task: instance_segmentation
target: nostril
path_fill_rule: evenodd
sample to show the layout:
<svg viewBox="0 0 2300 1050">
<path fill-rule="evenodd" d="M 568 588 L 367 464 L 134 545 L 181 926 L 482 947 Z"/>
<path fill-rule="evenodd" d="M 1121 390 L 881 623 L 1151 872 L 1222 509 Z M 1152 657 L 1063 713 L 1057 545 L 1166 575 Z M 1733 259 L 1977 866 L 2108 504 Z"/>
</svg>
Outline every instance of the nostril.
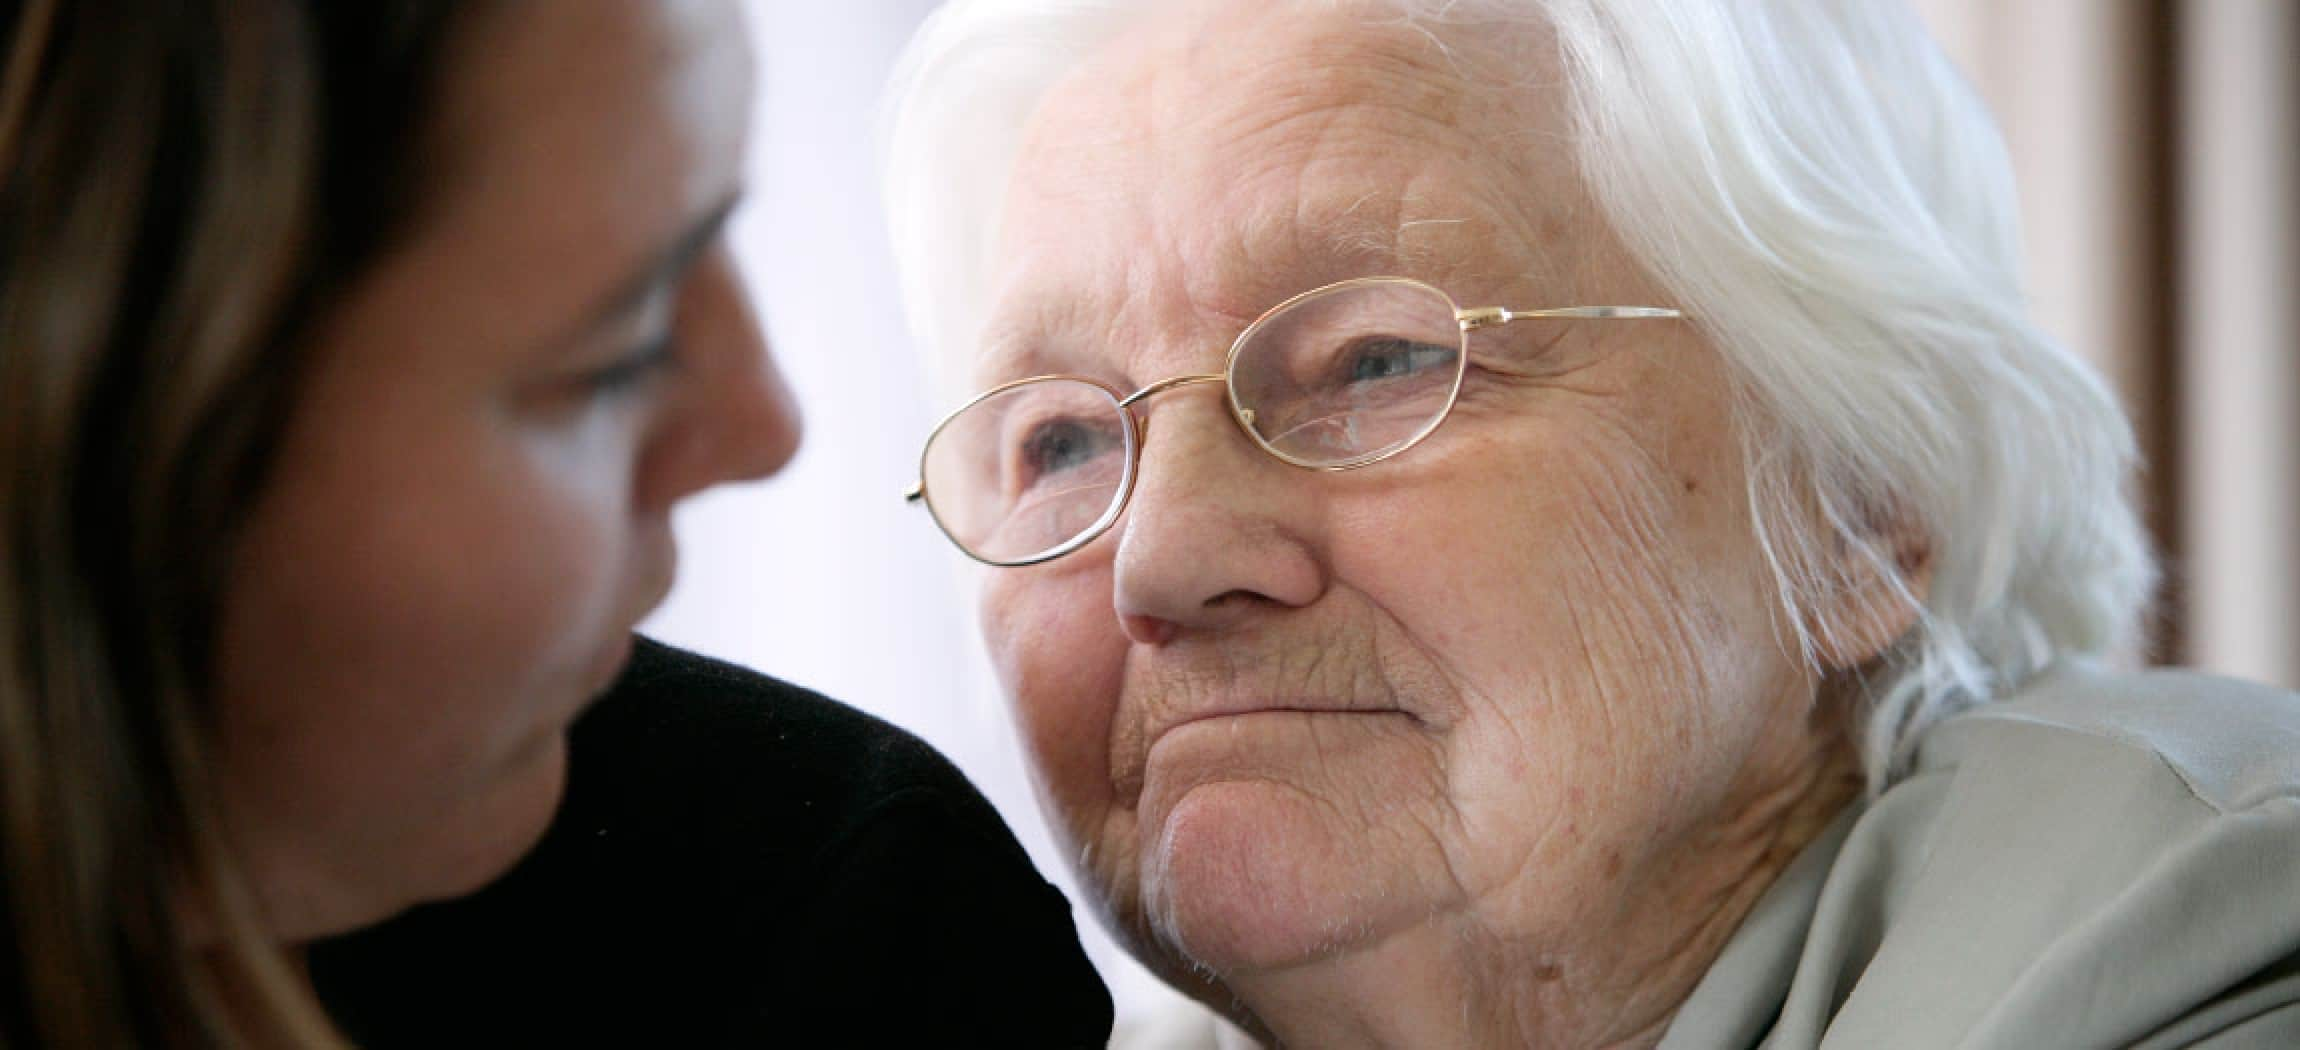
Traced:
<svg viewBox="0 0 2300 1050">
<path fill-rule="evenodd" d="M 1172 640 L 1178 631 L 1178 626 L 1172 621 L 1152 616 L 1122 613 L 1119 617 L 1123 631 L 1130 640 L 1138 644 L 1151 645 L 1163 645 Z"/>
</svg>

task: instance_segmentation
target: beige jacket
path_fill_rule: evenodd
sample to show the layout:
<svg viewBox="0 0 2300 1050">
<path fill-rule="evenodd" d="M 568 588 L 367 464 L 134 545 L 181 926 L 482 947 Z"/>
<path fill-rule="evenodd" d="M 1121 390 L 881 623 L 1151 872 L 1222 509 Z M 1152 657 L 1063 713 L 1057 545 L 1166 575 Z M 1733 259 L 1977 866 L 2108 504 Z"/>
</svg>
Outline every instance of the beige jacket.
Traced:
<svg viewBox="0 0 2300 1050">
<path fill-rule="evenodd" d="M 1843 817 L 1770 888 L 1674 1020 L 1662 1050 L 1943 1050 L 2031 1050 L 2066 1047 L 2300 1048 L 2300 695 L 2181 671 L 2123 675 L 2077 664 L 2045 676 L 2020 694 L 1944 721 L 1923 738 L 1911 775 L 1866 807 Z"/>
</svg>

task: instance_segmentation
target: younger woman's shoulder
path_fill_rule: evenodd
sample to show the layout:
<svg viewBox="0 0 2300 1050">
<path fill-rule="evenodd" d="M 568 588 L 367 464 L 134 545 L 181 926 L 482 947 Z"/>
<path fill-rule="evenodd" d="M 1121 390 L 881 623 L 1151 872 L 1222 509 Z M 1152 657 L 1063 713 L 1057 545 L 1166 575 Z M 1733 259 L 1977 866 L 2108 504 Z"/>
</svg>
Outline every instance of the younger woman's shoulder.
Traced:
<svg viewBox="0 0 2300 1050">
<path fill-rule="evenodd" d="M 624 674 L 576 724 L 571 735 L 571 764 L 579 775 L 570 793 L 606 786 L 637 796 L 777 789 L 777 798 L 750 802 L 777 811 L 776 817 L 808 823 L 852 815 L 848 807 L 868 807 L 877 797 L 918 790 L 947 792 L 967 803 L 963 808 L 996 819 L 988 804 L 953 764 L 913 734 L 853 707 L 763 673 L 640 637 Z"/>
<path fill-rule="evenodd" d="M 1003 1046 L 1100 1047 L 1110 1031 L 1111 1001 L 1079 945 L 1069 903 L 1037 871 L 996 811 L 952 764 L 915 736 L 852 707 L 744 668 L 641 639 L 625 672 L 571 731 L 566 796 L 544 840 L 508 875 L 471 897 L 418 909 L 385 925 L 320 947 L 313 958 L 324 999 L 360 1043 L 372 1047 L 434 1045 L 444 1029 L 538 1045 L 562 1038 L 580 1045 L 961 1045 L 986 1034 Z"/>
</svg>

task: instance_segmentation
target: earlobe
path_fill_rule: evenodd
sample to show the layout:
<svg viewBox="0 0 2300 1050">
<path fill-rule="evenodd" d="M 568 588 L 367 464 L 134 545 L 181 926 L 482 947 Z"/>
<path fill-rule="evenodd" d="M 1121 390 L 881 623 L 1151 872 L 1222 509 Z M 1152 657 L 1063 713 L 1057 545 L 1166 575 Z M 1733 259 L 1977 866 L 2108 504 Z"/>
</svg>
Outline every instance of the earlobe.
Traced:
<svg viewBox="0 0 2300 1050">
<path fill-rule="evenodd" d="M 1934 560 L 1930 534 L 1911 514 L 1875 515 L 1860 523 L 1863 536 L 1835 530 L 1830 540 L 1825 589 L 1810 596 L 1804 606 L 1805 625 L 1823 671 L 1848 672 L 1874 661 L 1918 624 L 1929 592 Z"/>
</svg>

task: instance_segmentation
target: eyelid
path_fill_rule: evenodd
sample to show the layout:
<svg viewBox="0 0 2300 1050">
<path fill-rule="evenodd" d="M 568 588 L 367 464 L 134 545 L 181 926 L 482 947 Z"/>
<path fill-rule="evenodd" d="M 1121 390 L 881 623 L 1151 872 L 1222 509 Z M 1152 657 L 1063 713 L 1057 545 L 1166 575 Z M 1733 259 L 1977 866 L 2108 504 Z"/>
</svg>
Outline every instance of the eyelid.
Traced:
<svg viewBox="0 0 2300 1050">
<path fill-rule="evenodd" d="M 726 229 L 742 199 L 739 193 L 725 199 L 668 245 L 635 275 L 622 291 L 609 298 L 610 307 L 604 313 L 613 313 L 650 298 L 663 288 L 679 288 L 701 261 L 724 244 Z"/>
<path fill-rule="evenodd" d="M 588 377 L 627 366 L 635 359 L 662 351 L 664 343 L 675 337 L 682 289 L 677 283 L 660 283 L 632 303 L 620 314 L 587 336 L 574 350 L 567 372 L 578 377 Z"/>
<path fill-rule="evenodd" d="M 678 342 L 669 332 L 649 341 L 617 360 L 585 374 L 578 381 L 587 390 L 605 392 L 627 390 L 635 387 L 679 363 Z"/>
<path fill-rule="evenodd" d="M 699 220 L 625 276 L 623 282 L 594 302 L 576 321 L 537 348 L 537 360 L 564 359 L 584 348 L 608 344 L 628 345 L 635 337 L 616 333 L 647 329 L 642 322 L 655 311 L 650 308 L 663 301 L 675 304 L 696 270 L 715 253 L 726 250 L 726 230 L 744 198 L 739 190 L 726 196 Z"/>
</svg>

